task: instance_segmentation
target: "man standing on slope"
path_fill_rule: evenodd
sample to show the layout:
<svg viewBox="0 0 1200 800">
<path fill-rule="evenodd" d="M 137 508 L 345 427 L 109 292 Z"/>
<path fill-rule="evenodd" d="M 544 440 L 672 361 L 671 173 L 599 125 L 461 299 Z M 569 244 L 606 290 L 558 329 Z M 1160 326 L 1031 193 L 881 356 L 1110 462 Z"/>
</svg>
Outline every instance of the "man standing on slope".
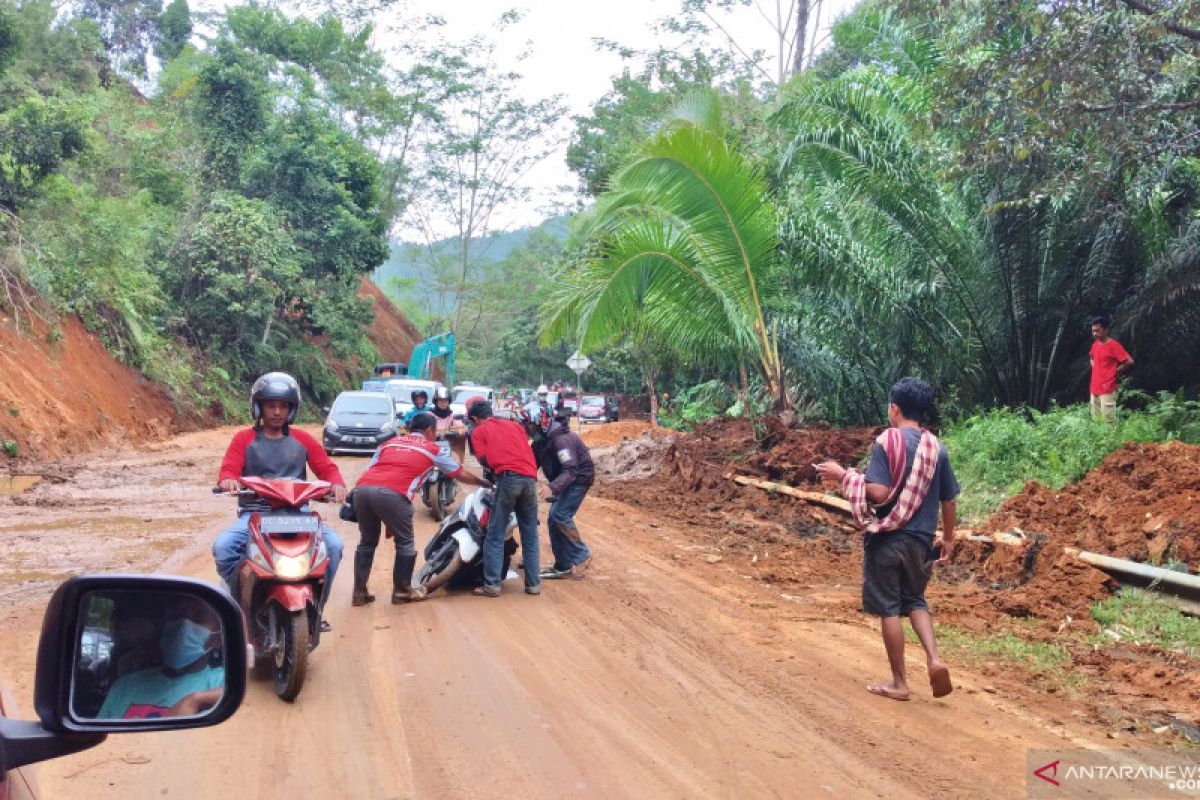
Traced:
<svg viewBox="0 0 1200 800">
<path fill-rule="evenodd" d="M 904 654 L 905 642 L 900 616 L 907 616 L 926 654 L 933 697 L 947 696 L 953 689 L 948 670 L 938 655 L 932 620 L 924 595 L 934 563 L 947 563 L 953 551 L 957 496 L 960 490 L 944 448 L 934 435 L 919 426 L 933 406 L 933 391 L 925 381 L 905 376 L 890 389 L 888 415 L 891 426 L 875 441 L 866 474 L 828 460 L 816 467 L 821 476 L 840 480 L 857 524 L 865 528 L 862 599 L 863 611 L 881 617 L 881 629 L 893 680 L 868 685 L 868 692 L 896 700 L 909 700 Z M 935 536 L 940 505 L 943 533 Z"/>
<path fill-rule="evenodd" d="M 1107 316 L 1102 315 L 1092 319 L 1091 332 L 1094 340 L 1089 353 L 1091 368 L 1090 393 L 1091 414 L 1094 420 L 1115 421 L 1117 380 L 1119 376 L 1133 365 L 1134 361 L 1119 342 L 1109 336 L 1111 321 Z"/>
<path fill-rule="evenodd" d="M 271 479 L 307 480 L 306 466 L 311 465 L 318 479 L 330 482 L 334 501 L 342 503 L 348 491 L 341 473 L 316 439 L 304 431 L 291 429 L 300 405 L 300 389 L 294 378 L 283 372 L 271 372 L 260 377 L 253 385 L 251 392 L 251 408 L 254 425 L 235 434 L 222 461 L 217 482 L 223 491 L 236 492 L 240 488 L 239 477 L 250 476 Z M 213 553 L 218 573 L 236 598 L 238 570 L 245 557 L 249 535 L 249 517 L 254 512 L 271 510 L 266 503 L 254 496 L 239 496 L 239 517 L 214 542 Z M 331 527 L 322 522 L 322 531 L 329 558 L 325 597 L 321 598 L 322 609 L 330 591 L 343 552 L 343 543 Z M 329 630 L 328 623 L 322 622 L 322 630 Z"/>
</svg>

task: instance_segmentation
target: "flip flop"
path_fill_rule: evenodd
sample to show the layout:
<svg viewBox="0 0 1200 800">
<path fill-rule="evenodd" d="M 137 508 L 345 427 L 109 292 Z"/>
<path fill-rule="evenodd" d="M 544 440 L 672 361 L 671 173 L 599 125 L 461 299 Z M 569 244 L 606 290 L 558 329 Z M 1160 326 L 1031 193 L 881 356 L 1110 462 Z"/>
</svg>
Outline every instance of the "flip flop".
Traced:
<svg viewBox="0 0 1200 800">
<path fill-rule="evenodd" d="M 500 596 L 500 591 L 499 587 L 490 587 L 486 585 L 484 586 L 478 587 L 472 590 L 472 595 L 477 596 L 490 597 L 494 598 Z"/>
<path fill-rule="evenodd" d="M 953 691 L 953 687 L 948 668 L 941 666 L 931 671 L 929 676 L 930 684 L 934 698 L 940 698 L 948 695 Z"/>
<path fill-rule="evenodd" d="M 902 695 L 897 694 L 893 688 L 884 683 L 876 683 L 868 686 L 867 690 L 871 693 L 879 696 L 898 701 L 907 701 L 911 698 L 906 694 Z"/>
</svg>

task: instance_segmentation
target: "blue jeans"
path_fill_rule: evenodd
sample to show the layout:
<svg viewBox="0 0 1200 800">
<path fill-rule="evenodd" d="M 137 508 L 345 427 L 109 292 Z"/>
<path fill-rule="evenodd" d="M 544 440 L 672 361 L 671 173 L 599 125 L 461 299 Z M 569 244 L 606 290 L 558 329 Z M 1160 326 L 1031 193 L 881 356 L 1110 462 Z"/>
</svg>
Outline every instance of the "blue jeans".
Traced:
<svg viewBox="0 0 1200 800">
<path fill-rule="evenodd" d="M 249 537 L 249 521 L 251 511 L 239 515 L 238 519 L 217 537 L 213 546 L 213 555 L 219 575 L 232 590 L 236 587 L 238 570 L 245 558 Z M 343 542 L 329 525 L 322 523 L 321 528 L 329 559 L 329 564 L 326 582 L 326 597 L 342 558 Z"/>
<path fill-rule="evenodd" d="M 554 557 L 555 569 L 564 570 L 588 560 L 591 556 L 590 550 L 582 540 L 574 520 L 574 516 L 591 486 L 572 485 L 559 494 L 552 503 L 548 515 L 549 538 Z"/>
<path fill-rule="evenodd" d="M 526 588 L 540 585 L 540 555 L 538 533 L 536 482 L 534 478 L 504 472 L 496 481 L 492 508 L 483 546 L 484 564 L 484 580 L 486 585 L 499 587 L 503 578 L 502 573 L 505 533 L 510 515 L 515 511 L 517 518 L 523 555 Z"/>
</svg>

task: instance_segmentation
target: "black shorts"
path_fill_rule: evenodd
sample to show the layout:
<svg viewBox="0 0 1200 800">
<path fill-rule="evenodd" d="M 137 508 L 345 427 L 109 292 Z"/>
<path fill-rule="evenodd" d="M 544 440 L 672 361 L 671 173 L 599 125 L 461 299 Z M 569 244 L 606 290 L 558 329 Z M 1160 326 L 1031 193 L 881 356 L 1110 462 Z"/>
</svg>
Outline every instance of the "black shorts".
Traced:
<svg viewBox="0 0 1200 800">
<path fill-rule="evenodd" d="M 862 604 L 864 612 L 883 617 L 908 615 L 914 609 L 928 609 L 924 594 L 932 572 L 934 552 L 926 535 L 898 531 L 867 536 L 864 546 Z"/>
</svg>

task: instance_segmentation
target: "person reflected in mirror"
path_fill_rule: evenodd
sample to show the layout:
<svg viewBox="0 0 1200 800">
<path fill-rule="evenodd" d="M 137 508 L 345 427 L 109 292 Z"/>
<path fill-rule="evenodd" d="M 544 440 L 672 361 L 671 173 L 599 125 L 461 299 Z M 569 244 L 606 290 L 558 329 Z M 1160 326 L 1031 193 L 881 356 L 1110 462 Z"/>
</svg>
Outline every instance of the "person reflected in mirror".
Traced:
<svg viewBox="0 0 1200 800">
<path fill-rule="evenodd" d="M 158 641 L 162 665 L 120 675 L 110 688 L 97 716 L 101 719 L 136 719 L 197 715 L 213 707 L 223 695 L 225 683 L 224 666 L 213 664 L 215 653 L 222 645 L 220 620 L 213 609 L 201 600 L 189 597 L 175 602 L 167 612 Z"/>
</svg>

